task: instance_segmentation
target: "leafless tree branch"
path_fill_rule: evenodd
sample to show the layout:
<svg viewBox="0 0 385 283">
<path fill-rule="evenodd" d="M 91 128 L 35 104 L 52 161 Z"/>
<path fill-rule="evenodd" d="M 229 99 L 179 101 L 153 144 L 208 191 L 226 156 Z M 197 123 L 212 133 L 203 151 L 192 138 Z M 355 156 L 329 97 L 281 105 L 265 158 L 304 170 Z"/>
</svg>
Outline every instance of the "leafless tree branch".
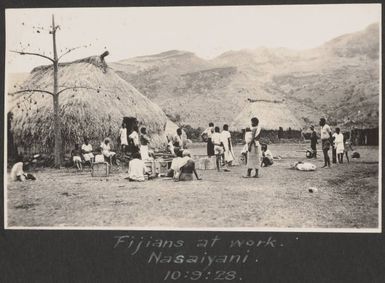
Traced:
<svg viewBox="0 0 385 283">
<path fill-rule="evenodd" d="M 11 95 L 22 93 L 24 93 L 29 92 L 27 93 L 35 92 L 46 93 L 51 95 L 55 95 L 52 92 L 44 90 L 36 89 L 24 89 L 26 90 L 15 91 L 17 92 L 8 93 Z"/>
<path fill-rule="evenodd" d="M 62 57 L 73 51 L 81 48 L 85 46 L 79 46 L 77 47 L 71 48 L 69 49 L 64 53 L 60 55 L 58 59 L 60 60 Z"/>
<path fill-rule="evenodd" d="M 38 56 L 49 60 L 54 63 L 54 59 L 51 58 L 47 56 L 37 53 L 33 53 L 29 52 L 19 51 L 12 50 L 9 52 L 17 53 L 21 55 L 29 55 Z"/>
</svg>

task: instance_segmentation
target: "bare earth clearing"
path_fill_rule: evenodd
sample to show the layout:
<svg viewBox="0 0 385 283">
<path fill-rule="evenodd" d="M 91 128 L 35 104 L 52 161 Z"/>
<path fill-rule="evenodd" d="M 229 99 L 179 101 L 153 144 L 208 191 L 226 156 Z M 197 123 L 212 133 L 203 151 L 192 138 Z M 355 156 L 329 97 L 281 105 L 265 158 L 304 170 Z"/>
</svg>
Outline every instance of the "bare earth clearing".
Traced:
<svg viewBox="0 0 385 283">
<path fill-rule="evenodd" d="M 282 156 L 273 166 L 261 169 L 261 178 L 242 179 L 245 170 L 244 166 L 234 166 L 230 172 L 218 172 L 214 170 L 198 171 L 203 180 L 190 182 L 176 182 L 160 178 L 142 183 L 131 183 L 124 179 L 126 168 L 114 168 L 109 178 L 92 178 L 88 168 L 81 172 L 71 169 L 54 170 L 46 169 L 36 172 L 37 180 L 23 183 L 8 183 L 8 226 L 81 227 L 157 227 L 161 229 L 174 228 L 193 228 L 197 229 L 227 227 L 261 228 L 266 227 L 289 228 L 376 228 L 378 224 L 378 147 L 355 147 L 361 153 L 361 158 L 342 164 L 333 165 L 331 169 L 319 168 L 323 165 L 321 151 L 317 160 L 312 160 L 318 167 L 315 172 L 302 172 L 290 169 L 290 164 L 297 160 L 306 160 L 304 152 L 297 152 L 304 149 L 306 145 L 290 144 L 270 145 L 273 154 Z M 204 154 L 205 149 L 200 145 L 194 145 L 191 151 L 196 154 Z M 318 191 L 311 193 L 307 190 L 311 187 L 316 187 Z M 236 154 L 240 153 L 240 147 L 236 148 Z"/>
</svg>

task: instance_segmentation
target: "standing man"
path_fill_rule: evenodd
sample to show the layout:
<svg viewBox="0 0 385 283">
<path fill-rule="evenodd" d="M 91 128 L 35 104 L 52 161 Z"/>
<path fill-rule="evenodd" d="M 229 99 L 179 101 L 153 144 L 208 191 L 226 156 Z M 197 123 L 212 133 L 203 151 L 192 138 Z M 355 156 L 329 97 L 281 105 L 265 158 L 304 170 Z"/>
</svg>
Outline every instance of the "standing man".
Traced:
<svg viewBox="0 0 385 283">
<path fill-rule="evenodd" d="M 313 152 L 313 157 L 316 158 L 317 158 L 317 151 L 318 137 L 313 125 L 311 125 L 310 128 L 312 132 L 311 135 L 310 139 L 311 141 L 311 148 Z"/>
<path fill-rule="evenodd" d="M 204 141 L 206 137 L 207 139 L 207 156 L 210 157 L 214 155 L 214 145 L 212 141 L 212 136 L 214 132 L 214 123 L 210 122 L 209 125 L 209 126 L 201 135 L 201 136 Z"/>
<path fill-rule="evenodd" d="M 252 134 L 250 143 L 248 143 L 247 169 L 247 173 L 246 177 L 251 177 L 251 173 L 253 169 L 255 169 L 255 173 L 254 177 L 257 178 L 259 177 L 260 157 L 260 144 L 259 142 L 261 129 L 259 125 L 259 121 L 258 118 L 254 117 L 251 120 L 251 132 Z"/>
<path fill-rule="evenodd" d="M 325 118 L 321 118 L 319 124 L 321 127 L 321 135 L 322 149 L 324 157 L 324 166 L 321 167 L 323 168 L 327 167 L 330 168 L 330 158 L 328 154 L 331 144 L 330 139 L 331 141 L 331 130 L 329 126 L 329 125 L 326 124 L 326 122 Z"/>
</svg>

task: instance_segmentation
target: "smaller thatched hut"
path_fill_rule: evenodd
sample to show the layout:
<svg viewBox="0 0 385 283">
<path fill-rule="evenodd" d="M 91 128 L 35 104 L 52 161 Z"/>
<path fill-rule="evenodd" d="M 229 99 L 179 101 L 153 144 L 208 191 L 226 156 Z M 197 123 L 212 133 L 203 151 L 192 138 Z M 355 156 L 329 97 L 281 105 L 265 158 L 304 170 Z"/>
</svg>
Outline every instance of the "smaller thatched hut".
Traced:
<svg viewBox="0 0 385 283">
<path fill-rule="evenodd" d="M 264 99 L 260 100 L 249 100 L 250 103 L 237 116 L 230 125 L 231 132 L 232 131 L 240 133 L 244 131 L 246 127 L 250 127 L 250 121 L 252 117 L 256 117 L 259 119 L 259 123 L 262 129 L 261 136 L 262 138 L 266 139 L 265 142 L 276 141 L 283 139 L 302 139 L 302 135 L 301 130 L 302 126 L 300 122 L 286 106 L 282 101 L 271 101 Z"/>
<path fill-rule="evenodd" d="M 135 117 L 140 125 L 145 125 L 151 138 L 151 146 L 159 148 L 166 144 L 165 126 L 168 119 L 163 111 L 108 67 L 103 56 L 94 56 L 59 65 L 59 90 L 70 87 L 77 86 L 77 87 L 61 93 L 59 98 L 63 146 L 65 150 L 72 147 L 74 143 L 82 143 L 84 135 L 88 137 L 93 145 L 98 145 L 105 137 L 109 137 L 116 142 L 123 117 Z M 13 113 L 12 128 L 15 143 L 27 151 L 52 152 L 54 140 L 53 106 L 52 97 L 48 94 L 30 91 L 30 93 L 10 95 L 8 109 Z M 53 69 L 51 65 L 34 68 L 20 89 L 36 89 L 53 91 Z"/>
<path fill-rule="evenodd" d="M 284 130 L 292 129 L 299 130 L 302 126 L 298 119 L 294 116 L 292 112 L 286 107 L 284 103 L 277 101 L 270 101 L 262 100 L 260 101 L 250 102 L 247 107 L 244 108 L 234 120 L 230 126 L 232 130 L 240 131 L 245 128 L 250 126 L 250 120 L 252 117 L 256 117 L 259 119 L 261 128 L 267 130 L 279 130 L 280 127 Z"/>
</svg>

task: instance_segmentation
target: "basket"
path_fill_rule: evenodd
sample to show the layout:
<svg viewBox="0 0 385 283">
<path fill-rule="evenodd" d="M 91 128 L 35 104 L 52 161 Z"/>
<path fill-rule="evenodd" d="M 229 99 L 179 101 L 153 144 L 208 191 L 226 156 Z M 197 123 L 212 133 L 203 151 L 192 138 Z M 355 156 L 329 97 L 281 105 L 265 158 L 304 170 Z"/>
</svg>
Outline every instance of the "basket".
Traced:
<svg viewBox="0 0 385 283">
<path fill-rule="evenodd" d="M 93 163 L 92 166 L 91 176 L 94 177 L 108 177 L 110 172 L 109 171 L 109 164 L 106 162 L 103 162 L 99 163 Z"/>
</svg>

